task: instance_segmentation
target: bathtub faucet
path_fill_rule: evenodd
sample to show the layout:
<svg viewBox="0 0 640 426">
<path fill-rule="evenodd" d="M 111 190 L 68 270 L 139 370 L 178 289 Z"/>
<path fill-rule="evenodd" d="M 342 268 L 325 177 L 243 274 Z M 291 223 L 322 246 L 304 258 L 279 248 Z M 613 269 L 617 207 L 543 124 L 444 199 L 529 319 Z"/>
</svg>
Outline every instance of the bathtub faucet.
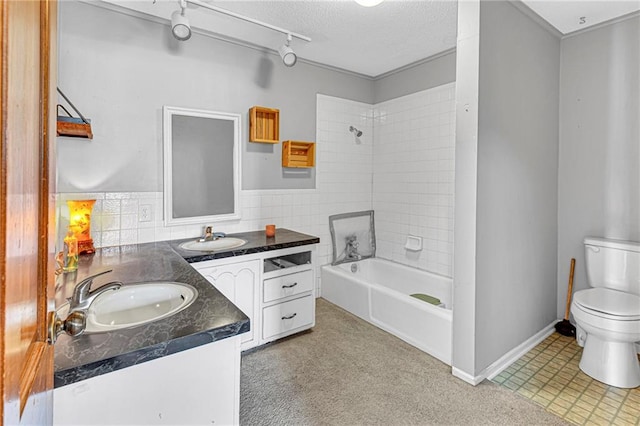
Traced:
<svg viewBox="0 0 640 426">
<path fill-rule="evenodd" d="M 345 259 L 350 260 L 360 260 L 362 256 L 358 252 L 359 243 L 357 239 L 356 235 L 351 235 L 346 237 Z"/>
</svg>

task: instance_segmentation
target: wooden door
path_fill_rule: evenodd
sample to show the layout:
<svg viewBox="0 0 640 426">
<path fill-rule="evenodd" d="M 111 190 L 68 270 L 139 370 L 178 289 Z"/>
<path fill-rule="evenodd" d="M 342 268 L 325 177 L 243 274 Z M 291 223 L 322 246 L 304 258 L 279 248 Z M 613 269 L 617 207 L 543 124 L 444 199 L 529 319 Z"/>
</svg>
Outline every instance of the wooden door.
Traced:
<svg viewBox="0 0 640 426">
<path fill-rule="evenodd" d="M 0 197 L 0 270 L 1 276 L 0 299 L 0 386 L 4 400 L 0 408 L 0 425 L 29 424 L 46 425 L 52 422 L 53 347 L 47 343 L 46 322 L 48 305 L 53 306 L 54 277 L 53 256 L 55 235 L 53 199 L 54 168 L 53 135 L 55 119 L 52 104 L 55 100 L 55 67 L 55 53 L 56 5 L 54 1 L 12 0 L 0 0 L 0 49 L 2 65 L 0 73 L 1 103 L 0 109 L 1 125 L 0 150 L 1 172 Z"/>
</svg>

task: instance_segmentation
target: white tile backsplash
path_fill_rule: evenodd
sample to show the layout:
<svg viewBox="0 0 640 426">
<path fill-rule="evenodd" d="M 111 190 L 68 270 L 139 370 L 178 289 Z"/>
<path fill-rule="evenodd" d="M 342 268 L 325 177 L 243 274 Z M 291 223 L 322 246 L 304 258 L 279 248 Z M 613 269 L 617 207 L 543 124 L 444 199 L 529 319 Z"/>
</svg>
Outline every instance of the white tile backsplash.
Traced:
<svg viewBox="0 0 640 426">
<path fill-rule="evenodd" d="M 228 233 L 261 230 L 267 223 L 318 236 L 321 241 L 317 250 L 319 266 L 331 262 L 331 246 L 328 219 L 331 214 L 375 209 L 378 256 L 445 275 L 451 275 L 453 247 L 453 124 L 453 83 L 436 88 L 373 105 L 322 95 L 317 95 L 316 174 L 316 189 L 294 190 L 260 190 L 240 191 L 242 220 L 217 224 L 218 229 Z M 64 201 L 70 199 L 97 199 L 92 216 L 92 235 L 95 247 L 101 247 L 195 237 L 200 235 L 205 224 L 165 227 L 163 221 L 163 192 L 112 193 L 58 193 L 59 236 L 68 227 L 68 211 Z M 425 249 L 418 254 L 409 256 L 403 246 L 408 233 L 423 237 Z M 150 206 L 150 221 L 143 221 L 139 211 L 142 205 Z M 353 125 L 364 133 L 358 138 L 348 130 Z"/>
</svg>

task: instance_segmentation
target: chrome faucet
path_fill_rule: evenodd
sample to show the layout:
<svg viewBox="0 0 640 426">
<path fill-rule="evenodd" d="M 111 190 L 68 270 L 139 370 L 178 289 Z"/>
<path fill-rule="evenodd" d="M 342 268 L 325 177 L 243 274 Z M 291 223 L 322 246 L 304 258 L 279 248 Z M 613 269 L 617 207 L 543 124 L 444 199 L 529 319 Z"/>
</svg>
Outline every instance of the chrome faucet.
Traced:
<svg viewBox="0 0 640 426">
<path fill-rule="evenodd" d="M 213 239 L 213 231 L 211 226 L 206 226 L 204 232 L 204 236 L 200 239 L 198 240 L 201 242 L 208 241 L 212 241 Z"/>
<path fill-rule="evenodd" d="M 204 230 L 204 236 L 202 237 L 198 240 L 199 242 L 212 241 L 217 240 L 217 239 L 226 237 L 226 234 L 222 232 L 213 232 L 212 226 L 206 226 Z"/>
<path fill-rule="evenodd" d="M 112 272 L 112 270 L 107 270 L 88 277 L 81 281 L 75 286 L 72 297 L 70 298 L 69 305 L 69 312 L 80 310 L 84 310 L 88 308 L 96 297 L 108 290 L 117 290 L 124 284 L 119 281 L 115 281 L 105 284 L 92 292 L 90 289 L 94 279 L 99 276 Z"/>
<path fill-rule="evenodd" d="M 346 237 L 345 258 L 349 260 L 360 260 L 362 256 L 358 252 L 359 243 L 357 239 L 356 235 L 351 235 Z"/>
</svg>

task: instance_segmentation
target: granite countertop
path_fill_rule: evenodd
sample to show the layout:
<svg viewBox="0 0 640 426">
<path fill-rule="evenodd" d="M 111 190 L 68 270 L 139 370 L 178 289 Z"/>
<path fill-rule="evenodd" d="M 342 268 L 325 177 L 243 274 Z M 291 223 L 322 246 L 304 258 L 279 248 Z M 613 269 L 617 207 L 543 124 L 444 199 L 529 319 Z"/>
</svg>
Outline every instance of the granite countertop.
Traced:
<svg viewBox="0 0 640 426">
<path fill-rule="evenodd" d="M 247 240 L 246 244 L 240 247 L 226 251 L 213 252 L 184 250 L 180 248 L 180 244 L 194 240 L 194 238 L 173 241 L 169 242 L 172 248 L 188 262 L 191 263 L 257 253 L 311 244 L 319 243 L 319 238 L 289 230 L 284 228 L 277 228 L 275 237 L 266 237 L 264 231 L 257 231 L 241 233 L 237 233 L 228 236 Z"/>
<path fill-rule="evenodd" d="M 189 307 L 167 318 L 135 327 L 100 333 L 89 334 L 72 337 L 65 334 L 60 335 L 55 345 L 54 371 L 54 386 L 58 387 L 141 363 L 247 332 L 250 326 L 248 317 L 225 297 L 188 263 L 255 253 L 317 243 L 319 238 L 284 229 L 278 229 L 274 238 L 266 238 L 263 231 L 232 234 L 234 237 L 246 239 L 248 243 L 237 249 L 221 252 L 197 252 L 180 250 L 179 244 L 193 239 L 130 245 L 98 249 L 93 255 L 80 255 L 78 271 L 59 276 L 56 285 L 56 307 L 62 306 L 71 295 L 75 284 L 86 277 L 110 269 L 114 271 L 94 279 L 93 290 L 111 281 L 121 281 L 125 284 L 152 281 L 174 281 L 190 284 L 198 290 L 198 297 Z"/>
</svg>

